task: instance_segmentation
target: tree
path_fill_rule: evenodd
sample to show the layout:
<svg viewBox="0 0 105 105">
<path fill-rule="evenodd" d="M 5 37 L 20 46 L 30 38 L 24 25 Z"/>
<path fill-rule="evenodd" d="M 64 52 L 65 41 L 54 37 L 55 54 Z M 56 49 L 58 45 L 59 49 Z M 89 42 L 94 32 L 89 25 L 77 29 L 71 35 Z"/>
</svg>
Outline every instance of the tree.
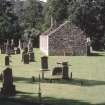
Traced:
<svg viewBox="0 0 105 105">
<path fill-rule="evenodd" d="M 20 27 L 18 23 L 18 17 L 14 14 L 13 5 L 11 2 L 11 1 L 2 0 L 0 3 L 0 40 L 3 41 L 7 40 L 8 39 L 15 39 L 20 38 L 20 34 L 19 33 Z"/>
<path fill-rule="evenodd" d="M 26 0 L 26 1 L 24 5 L 25 10 L 24 13 L 24 19 L 26 20 L 24 20 L 27 26 L 27 27 L 39 29 L 40 31 L 41 27 L 42 17 L 43 17 L 42 12 L 43 9 L 42 2 L 35 0 Z"/>
<path fill-rule="evenodd" d="M 46 4 L 44 9 L 45 17 L 45 21 L 49 27 L 51 24 L 51 20 L 55 26 L 55 23 L 57 25 L 61 24 L 64 20 L 68 18 L 68 10 L 67 12 L 68 8 L 68 0 L 61 0 L 63 1 L 59 0 L 48 0 Z"/>
<path fill-rule="evenodd" d="M 69 6 L 71 11 L 69 11 L 70 16 L 70 20 L 72 20 L 72 22 L 73 22 L 83 30 L 86 32 L 87 36 L 91 38 L 92 42 L 92 44 L 93 48 L 97 50 L 98 49 L 102 49 L 102 48 L 104 45 L 105 41 L 103 39 L 105 32 L 105 13 L 104 15 L 105 9 L 105 2 L 104 0 L 102 1 L 97 1 L 99 0 L 94 1 L 90 0 L 81 0 L 78 2 L 79 1 L 75 1 L 71 6 L 71 2 L 70 1 L 70 6 Z M 71 8 L 72 7 L 74 8 Z"/>
</svg>

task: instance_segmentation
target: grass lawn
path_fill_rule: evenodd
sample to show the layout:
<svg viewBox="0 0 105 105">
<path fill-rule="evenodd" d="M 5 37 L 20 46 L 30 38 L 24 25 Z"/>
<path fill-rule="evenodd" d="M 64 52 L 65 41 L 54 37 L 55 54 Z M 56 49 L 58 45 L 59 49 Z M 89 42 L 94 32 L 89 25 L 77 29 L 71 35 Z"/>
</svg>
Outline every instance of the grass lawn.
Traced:
<svg viewBox="0 0 105 105">
<path fill-rule="evenodd" d="M 54 82 L 50 83 L 49 81 L 42 81 L 41 86 L 42 95 L 43 99 L 44 102 L 48 102 L 55 105 L 105 105 L 105 53 L 102 52 L 101 54 L 99 51 L 100 56 L 73 56 L 69 57 L 57 56 L 49 56 L 49 69 L 52 70 L 57 64 L 55 63 L 62 61 L 68 61 L 71 66 L 69 68 L 71 73 L 72 70 L 73 76 L 73 81 L 64 81 L 58 80 Z M 37 100 L 38 86 L 38 82 L 32 83 L 32 81 L 31 77 L 34 76 L 36 77 L 34 78 L 38 78 L 39 74 L 41 74 L 40 69 L 41 67 L 40 62 L 40 58 L 42 55 L 39 50 L 40 49 L 35 49 L 35 57 L 36 61 L 37 62 L 31 63 L 28 65 L 24 65 L 21 61 L 21 55 L 12 55 L 11 58 L 11 66 L 13 70 L 14 82 L 15 86 L 16 84 L 16 89 L 18 92 L 15 98 L 20 99 L 24 99 L 28 100 L 35 101 Z M 4 63 L 4 58 L 5 56 L 0 54 L 0 71 L 1 73 L 4 69 L 5 68 Z M 48 71 L 45 76 L 48 78 L 52 77 L 51 76 L 51 71 Z M 2 86 L 2 82 L 0 82 L 0 87 Z M 10 104 L 6 104 L 4 105 L 8 105 Z M 1 102 L 0 105 L 2 104 L 3 105 Z M 81 84 L 82 81 L 82 86 Z"/>
</svg>

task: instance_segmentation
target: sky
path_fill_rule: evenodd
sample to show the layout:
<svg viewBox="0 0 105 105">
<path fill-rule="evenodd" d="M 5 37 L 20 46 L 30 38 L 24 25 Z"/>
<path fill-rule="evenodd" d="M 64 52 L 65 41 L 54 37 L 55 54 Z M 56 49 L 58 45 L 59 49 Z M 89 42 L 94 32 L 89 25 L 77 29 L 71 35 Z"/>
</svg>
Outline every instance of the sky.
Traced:
<svg viewBox="0 0 105 105">
<path fill-rule="evenodd" d="M 46 2 L 46 0 L 39 0 L 42 1 Z"/>
<path fill-rule="evenodd" d="M 46 0 L 39 0 L 42 1 L 46 2 Z M 24 1 L 26 0 L 22 0 Z"/>
</svg>

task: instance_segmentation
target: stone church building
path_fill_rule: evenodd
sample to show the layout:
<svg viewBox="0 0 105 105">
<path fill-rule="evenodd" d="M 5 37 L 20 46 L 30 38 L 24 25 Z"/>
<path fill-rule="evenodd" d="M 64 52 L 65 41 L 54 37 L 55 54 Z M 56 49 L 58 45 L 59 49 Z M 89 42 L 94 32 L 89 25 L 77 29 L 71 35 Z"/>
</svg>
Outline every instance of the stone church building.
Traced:
<svg viewBox="0 0 105 105">
<path fill-rule="evenodd" d="M 51 55 L 55 56 L 59 55 L 64 56 L 81 56 L 88 55 L 88 51 L 89 47 L 87 46 L 89 46 L 87 42 L 87 38 L 85 33 L 78 27 L 72 24 L 68 21 L 66 21 L 57 28 L 55 29 L 50 29 L 41 35 L 40 36 L 40 48 L 41 52 L 42 52 L 46 55 Z"/>
</svg>

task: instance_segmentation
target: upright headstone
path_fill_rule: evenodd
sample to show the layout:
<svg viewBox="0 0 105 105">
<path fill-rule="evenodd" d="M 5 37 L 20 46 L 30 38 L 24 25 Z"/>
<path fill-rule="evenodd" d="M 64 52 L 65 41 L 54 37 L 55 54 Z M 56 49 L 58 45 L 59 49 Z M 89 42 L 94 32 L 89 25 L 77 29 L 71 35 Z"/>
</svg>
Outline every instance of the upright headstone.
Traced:
<svg viewBox="0 0 105 105">
<path fill-rule="evenodd" d="M 41 67 L 42 75 L 42 79 L 44 79 L 44 75 L 45 71 L 48 71 L 48 57 L 44 56 L 42 57 L 41 58 Z"/>
<path fill-rule="evenodd" d="M 5 56 L 5 66 L 9 66 L 10 64 L 9 56 L 7 56 L 9 55 Z"/>
<path fill-rule="evenodd" d="M 28 43 L 28 53 L 34 52 L 33 51 L 33 45 L 31 39 L 30 39 Z"/>
<path fill-rule="evenodd" d="M 14 40 L 12 38 L 11 42 L 11 46 L 10 48 L 11 50 L 11 54 L 15 54 L 14 45 Z"/>
<path fill-rule="evenodd" d="M 29 56 L 26 52 L 23 56 L 23 60 L 24 64 L 29 64 Z"/>
<path fill-rule="evenodd" d="M 22 53 L 22 60 L 24 64 L 29 64 L 29 59 L 28 48 L 25 48 L 23 52 Z"/>
<path fill-rule="evenodd" d="M 23 48 L 24 50 L 27 46 L 27 41 L 24 40 L 23 43 Z"/>
<path fill-rule="evenodd" d="M 62 63 L 63 69 L 62 67 L 63 71 L 62 75 L 63 73 L 63 77 L 61 78 L 65 79 L 69 79 L 69 71 L 68 62 L 64 62 Z"/>
<path fill-rule="evenodd" d="M 30 62 L 34 62 L 35 60 L 34 52 L 33 51 L 33 47 L 31 39 L 30 39 L 28 44 L 28 48 L 29 60 Z"/>
<path fill-rule="evenodd" d="M 47 56 L 43 56 L 42 58 L 41 56 L 41 69 L 44 70 L 48 70 L 48 57 Z"/>
<path fill-rule="evenodd" d="M 10 68 L 6 68 L 3 72 L 3 76 L 2 74 L 3 80 L 3 87 L 1 89 L 1 95 L 6 96 L 14 96 L 16 93 L 15 85 L 13 85 L 13 80 L 12 73 L 12 69 Z"/>
<path fill-rule="evenodd" d="M 5 54 L 5 44 L 4 44 L 2 45 L 1 46 L 1 54 Z"/>
<path fill-rule="evenodd" d="M 91 41 L 89 36 L 87 39 L 87 54 L 88 56 L 91 55 L 91 49 L 90 51 L 91 45 Z"/>
<path fill-rule="evenodd" d="M 52 72 L 52 75 L 62 75 L 62 67 L 55 67 Z"/>
<path fill-rule="evenodd" d="M 7 40 L 6 47 L 6 54 L 9 55 L 10 55 L 10 51 L 11 53 L 10 49 L 10 45 L 9 40 Z"/>
<path fill-rule="evenodd" d="M 19 43 L 18 48 L 22 49 L 21 48 L 21 40 L 19 40 Z"/>
<path fill-rule="evenodd" d="M 19 44 L 16 50 L 16 54 L 20 54 L 21 52 L 21 41 L 19 39 Z"/>
</svg>

